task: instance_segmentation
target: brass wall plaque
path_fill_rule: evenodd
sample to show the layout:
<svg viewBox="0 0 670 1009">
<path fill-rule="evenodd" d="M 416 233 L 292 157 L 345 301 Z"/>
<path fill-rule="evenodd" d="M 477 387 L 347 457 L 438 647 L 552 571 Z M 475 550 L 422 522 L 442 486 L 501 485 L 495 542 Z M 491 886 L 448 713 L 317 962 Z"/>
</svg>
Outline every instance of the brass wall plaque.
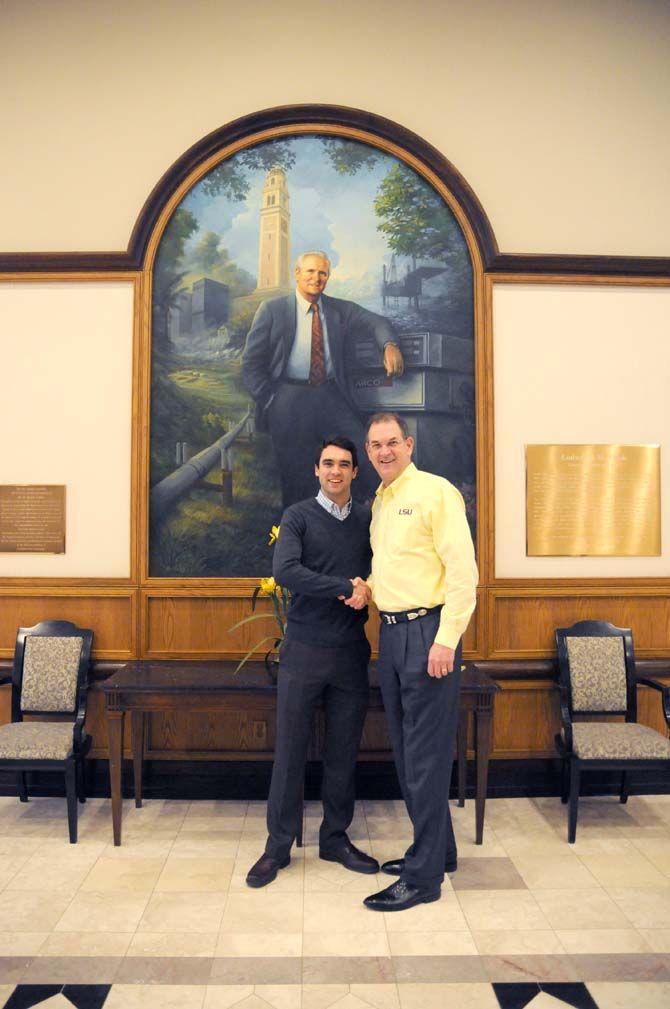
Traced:
<svg viewBox="0 0 670 1009">
<path fill-rule="evenodd" d="M 0 487 L 0 552 L 65 553 L 65 485 L 5 485 Z"/>
<path fill-rule="evenodd" d="M 526 504 L 527 556 L 659 556 L 661 552 L 660 451 L 659 445 L 526 445 Z"/>
</svg>

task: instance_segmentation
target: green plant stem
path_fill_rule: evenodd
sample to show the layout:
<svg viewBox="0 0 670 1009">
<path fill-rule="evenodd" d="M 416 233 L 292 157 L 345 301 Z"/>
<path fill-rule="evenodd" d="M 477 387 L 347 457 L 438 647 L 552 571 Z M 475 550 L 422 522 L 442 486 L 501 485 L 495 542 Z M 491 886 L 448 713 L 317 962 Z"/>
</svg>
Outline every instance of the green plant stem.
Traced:
<svg viewBox="0 0 670 1009">
<path fill-rule="evenodd" d="M 234 671 L 234 675 L 238 673 L 247 660 L 254 654 L 261 645 L 268 641 L 276 641 L 275 635 L 268 635 L 256 643 L 246 654 L 241 660 Z"/>
<path fill-rule="evenodd" d="M 227 632 L 232 632 L 242 626 L 252 621 L 268 619 L 276 619 L 274 613 L 263 613 L 261 614 L 255 614 L 242 619 L 229 627 Z"/>
</svg>

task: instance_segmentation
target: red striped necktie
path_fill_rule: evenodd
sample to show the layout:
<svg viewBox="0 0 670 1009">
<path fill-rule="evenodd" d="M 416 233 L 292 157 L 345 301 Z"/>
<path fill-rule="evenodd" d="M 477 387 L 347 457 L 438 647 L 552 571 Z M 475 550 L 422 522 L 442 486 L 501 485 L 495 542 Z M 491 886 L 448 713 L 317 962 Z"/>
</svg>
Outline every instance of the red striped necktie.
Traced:
<svg viewBox="0 0 670 1009">
<path fill-rule="evenodd" d="M 311 338 L 311 352 L 309 378 L 309 384 L 317 386 L 324 383 L 327 377 L 326 371 L 324 339 L 322 325 L 318 305 L 314 302 L 311 306 L 312 317 Z"/>
</svg>

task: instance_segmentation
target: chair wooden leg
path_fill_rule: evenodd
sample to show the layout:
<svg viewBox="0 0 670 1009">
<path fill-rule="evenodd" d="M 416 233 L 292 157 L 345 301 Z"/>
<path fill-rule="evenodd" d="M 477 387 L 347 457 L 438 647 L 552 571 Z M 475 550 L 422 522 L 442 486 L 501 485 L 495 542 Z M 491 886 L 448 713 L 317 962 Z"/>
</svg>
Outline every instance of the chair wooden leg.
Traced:
<svg viewBox="0 0 670 1009">
<path fill-rule="evenodd" d="M 70 843 L 77 843 L 77 821 L 78 815 L 77 802 L 76 771 L 74 759 L 69 759 L 65 765 L 65 783 L 67 802 L 68 822 Z"/>
<path fill-rule="evenodd" d="M 78 801 L 82 804 L 86 802 L 85 769 L 84 771 L 85 758 L 82 757 L 76 761 L 76 785 Z"/>
<path fill-rule="evenodd" d="M 21 802 L 27 802 L 28 800 L 27 780 L 25 772 L 18 772 L 17 779 L 18 794 Z"/>
<path fill-rule="evenodd" d="M 570 779 L 569 772 L 569 759 L 565 756 L 562 761 L 561 770 L 561 800 L 562 804 L 567 804 L 569 795 L 569 783 Z"/>
<path fill-rule="evenodd" d="M 570 788 L 568 818 L 568 843 L 575 843 L 577 825 L 580 779 L 580 768 L 579 761 L 573 758 L 570 762 Z"/>
<path fill-rule="evenodd" d="M 629 771 L 623 771 L 622 775 L 620 793 L 620 801 L 623 805 L 626 803 L 629 795 Z"/>
</svg>

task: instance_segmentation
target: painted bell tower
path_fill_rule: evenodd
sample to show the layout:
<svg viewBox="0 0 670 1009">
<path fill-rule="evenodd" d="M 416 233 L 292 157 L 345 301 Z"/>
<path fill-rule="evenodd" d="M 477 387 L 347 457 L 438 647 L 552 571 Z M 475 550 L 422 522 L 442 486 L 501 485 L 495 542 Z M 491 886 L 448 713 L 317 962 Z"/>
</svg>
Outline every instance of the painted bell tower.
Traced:
<svg viewBox="0 0 670 1009">
<path fill-rule="evenodd" d="M 290 222 L 289 195 L 285 171 L 278 167 L 273 167 L 267 174 L 263 189 L 260 216 L 259 250 L 257 287 L 254 294 L 261 294 L 265 297 L 275 294 L 283 294 L 292 289 L 290 255 Z"/>
</svg>

